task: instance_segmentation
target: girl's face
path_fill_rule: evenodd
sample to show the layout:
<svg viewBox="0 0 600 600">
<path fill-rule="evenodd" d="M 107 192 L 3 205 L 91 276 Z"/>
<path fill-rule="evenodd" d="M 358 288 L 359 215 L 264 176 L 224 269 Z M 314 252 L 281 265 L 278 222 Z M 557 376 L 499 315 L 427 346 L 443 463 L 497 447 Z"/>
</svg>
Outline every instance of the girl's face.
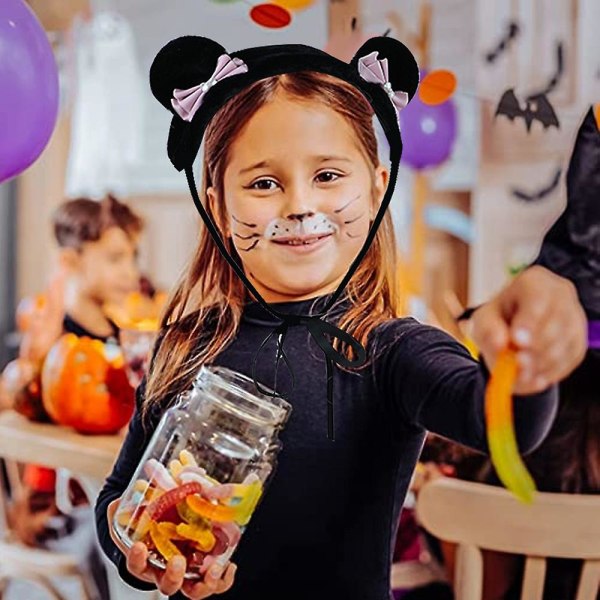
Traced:
<svg viewBox="0 0 600 600">
<path fill-rule="evenodd" d="M 340 114 L 320 103 L 302 101 L 278 91 L 276 98 L 256 112 L 232 144 L 224 178 L 224 199 L 227 217 L 222 226 L 226 236 L 230 237 L 242 261 L 245 274 L 267 303 L 305 299 L 335 291 L 362 247 L 387 187 L 389 173 L 381 164 L 374 171 L 366 157 L 352 128 Z M 207 191 L 214 215 L 218 214 L 216 189 L 210 187 Z"/>
</svg>

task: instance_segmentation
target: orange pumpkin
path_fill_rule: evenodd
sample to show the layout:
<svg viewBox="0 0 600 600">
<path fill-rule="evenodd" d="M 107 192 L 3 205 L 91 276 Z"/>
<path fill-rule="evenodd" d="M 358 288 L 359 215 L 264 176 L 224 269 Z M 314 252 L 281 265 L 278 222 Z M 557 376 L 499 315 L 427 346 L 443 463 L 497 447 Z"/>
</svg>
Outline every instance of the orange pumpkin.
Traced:
<svg viewBox="0 0 600 600">
<path fill-rule="evenodd" d="M 134 391 L 128 381 L 121 350 L 118 346 L 69 333 L 62 336 L 54 345 L 47 356 L 42 369 L 42 396 L 44 407 L 52 419 L 57 423 L 72 427 L 81 433 L 100 434 L 114 434 L 129 422 L 134 408 Z"/>
</svg>

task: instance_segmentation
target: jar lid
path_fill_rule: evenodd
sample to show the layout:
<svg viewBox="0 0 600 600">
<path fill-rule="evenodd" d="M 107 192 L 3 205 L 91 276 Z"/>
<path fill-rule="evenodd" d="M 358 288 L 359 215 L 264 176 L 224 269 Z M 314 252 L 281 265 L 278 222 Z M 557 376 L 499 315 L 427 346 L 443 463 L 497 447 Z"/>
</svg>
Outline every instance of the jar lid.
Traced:
<svg viewBox="0 0 600 600">
<path fill-rule="evenodd" d="M 261 425 L 269 425 L 275 427 L 282 426 L 287 420 L 291 411 L 292 407 L 289 403 L 279 396 L 272 397 L 257 391 L 255 381 L 243 374 L 225 367 L 212 365 L 202 365 L 194 383 L 194 387 L 206 388 L 206 385 L 219 398 L 215 398 L 228 409 L 239 414 L 244 418 Z M 267 391 L 272 392 L 270 388 L 263 386 Z"/>
</svg>

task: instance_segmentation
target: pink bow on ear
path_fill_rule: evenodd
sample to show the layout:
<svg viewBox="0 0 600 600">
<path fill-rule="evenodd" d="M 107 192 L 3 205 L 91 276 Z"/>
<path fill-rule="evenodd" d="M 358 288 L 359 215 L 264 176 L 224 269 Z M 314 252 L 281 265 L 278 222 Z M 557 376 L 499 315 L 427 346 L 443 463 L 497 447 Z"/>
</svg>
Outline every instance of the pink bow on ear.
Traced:
<svg viewBox="0 0 600 600">
<path fill-rule="evenodd" d="M 365 81 L 381 85 L 387 93 L 395 108 L 399 119 L 399 112 L 408 105 L 409 98 L 406 92 L 393 90 L 388 79 L 388 63 L 387 58 L 381 59 L 377 59 L 378 51 L 374 51 L 358 59 L 358 68 L 359 74 Z"/>
<path fill-rule="evenodd" d="M 215 70 L 209 79 L 205 82 L 191 88 L 185 90 L 175 89 L 173 93 L 174 98 L 170 100 L 174 109 L 181 118 L 186 121 L 191 121 L 194 115 L 200 106 L 207 91 L 218 82 L 227 77 L 248 71 L 248 66 L 239 57 L 232 58 L 227 54 L 223 54 L 218 58 Z"/>
</svg>

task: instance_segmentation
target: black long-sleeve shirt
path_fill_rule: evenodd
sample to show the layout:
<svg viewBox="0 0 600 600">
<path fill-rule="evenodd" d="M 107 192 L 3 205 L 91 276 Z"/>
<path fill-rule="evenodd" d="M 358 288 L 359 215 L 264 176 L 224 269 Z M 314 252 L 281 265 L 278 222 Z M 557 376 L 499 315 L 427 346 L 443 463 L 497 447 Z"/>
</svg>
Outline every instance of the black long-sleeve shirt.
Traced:
<svg viewBox="0 0 600 600">
<path fill-rule="evenodd" d="M 334 368 L 335 442 L 327 439 L 325 358 L 304 327 L 290 327 L 284 346 L 295 373 L 295 389 L 289 400 L 294 408 L 281 437 L 283 444 L 275 473 L 232 558 L 238 566 L 234 586 L 219 597 L 225 600 L 330 600 L 390 600 L 390 567 L 400 512 L 427 430 L 487 453 L 483 408 L 484 389 L 489 375 L 484 364 L 475 360 L 462 345 L 440 330 L 409 318 L 395 318 L 374 329 L 366 346 L 368 355 L 378 354 L 371 367 L 360 373 Z M 96 502 L 97 529 L 101 545 L 127 583 L 142 590 L 154 587 L 128 574 L 124 558 L 109 536 L 106 515 L 107 505 L 124 492 L 149 441 L 152 429 L 145 433 L 136 410 L 117 461 Z M 213 363 L 251 376 L 253 354 L 277 322 L 257 301 L 246 304 L 237 336 Z M 547 433 L 556 414 L 557 396 L 555 387 L 541 394 L 515 399 L 515 428 L 521 452 L 534 450 Z M 273 335 L 261 356 L 274 359 L 257 361 L 257 380 L 273 389 L 276 341 Z M 310 314 L 314 299 L 272 304 L 283 313 Z M 277 374 L 277 389 L 291 389 L 291 377 L 281 363 Z M 311 312 L 316 312 L 328 296 L 320 296 Z M 138 408 L 143 399 L 143 384 L 138 391 Z M 183 600 L 182 593 L 171 597 Z"/>
</svg>

